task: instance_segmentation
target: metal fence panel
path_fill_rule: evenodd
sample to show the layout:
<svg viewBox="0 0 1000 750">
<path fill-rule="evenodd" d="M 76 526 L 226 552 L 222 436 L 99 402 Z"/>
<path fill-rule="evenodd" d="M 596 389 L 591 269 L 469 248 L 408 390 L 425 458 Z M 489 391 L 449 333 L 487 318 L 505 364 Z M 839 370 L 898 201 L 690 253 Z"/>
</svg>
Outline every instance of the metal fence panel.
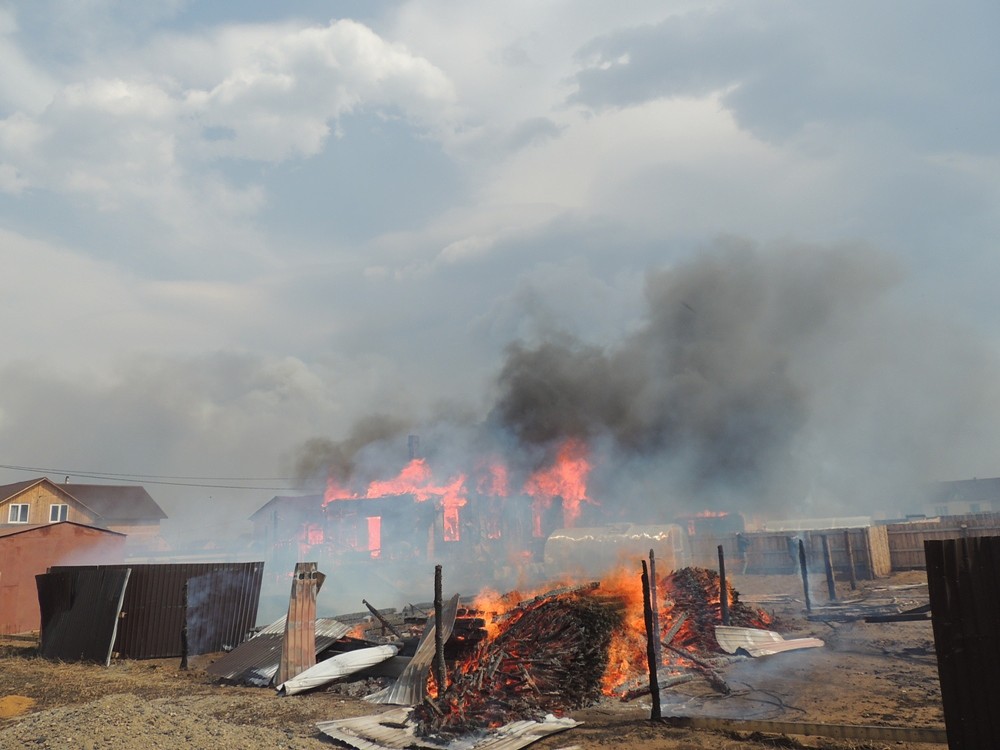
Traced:
<svg viewBox="0 0 1000 750">
<path fill-rule="evenodd" d="M 93 569 L 71 572 L 52 572 L 35 576 L 41 615 L 41 642 L 40 653 L 47 658 L 70 662 L 85 661 L 108 665 L 114 644 L 124 594 L 130 574 L 129 567 L 112 569 Z"/>
<path fill-rule="evenodd" d="M 255 628 L 264 562 L 229 563 L 139 564 L 123 566 L 54 566 L 49 572 L 67 572 L 77 574 L 86 570 L 114 570 L 128 568 L 132 571 L 125 594 L 114 651 L 117 657 L 138 659 L 178 657 L 182 652 L 182 629 L 189 628 L 189 654 L 210 653 L 239 645 Z"/>
<path fill-rule="evenodd" d="M 934 636 L 949 745 L 950 750 L 975 750 L 1000 747 L 1000 682 L 996 679 L 1000 666 L 1000 537 L 972 537 L 957 539 L 925 541 L 925 551 Z"/>
</svg>

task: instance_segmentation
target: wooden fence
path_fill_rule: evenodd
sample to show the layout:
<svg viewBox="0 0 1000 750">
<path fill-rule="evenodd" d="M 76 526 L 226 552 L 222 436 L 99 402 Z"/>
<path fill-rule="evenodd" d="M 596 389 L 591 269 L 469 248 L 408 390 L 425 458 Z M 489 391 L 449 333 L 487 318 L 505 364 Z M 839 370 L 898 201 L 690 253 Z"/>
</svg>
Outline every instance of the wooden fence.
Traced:
<svg viewBox="0 0 1000 750">
<path fill-rule="evenodd" d="M 809 568 L 819 571 L 824 569 L 822 537 L 827 536 L 835 573 L 848 576 L 848 558 L 846 534 L 849 538 L 857 578 L 869 580 L 888 576 L 892 571 L 886 529 L 882 525 L 857 528 L 778 532 L 744 532 L 742 546 L 739 536 L 734 534 L 723 537 L 698 536 L 691 539 L 692 564 L 713 569 L 718 565 L 717 545 L 723 545 L 728 570 L 732 573 L 741 573 L 745 567 L 746 574 L 795 574 L 799 572 L 798 539 L 804 540 Z"/>
<path fill-rule="evenodd" d="M 973 538 L 991 536 L 1000 536 L 1000 514 L 989 513 L 939 517 L 922 520 L 891 524 L 886 525 L 888 536 L 892 570 L 924 569 L 926 565 L 924 545 L 926 541 L 962 538 Z"/>
</svg>

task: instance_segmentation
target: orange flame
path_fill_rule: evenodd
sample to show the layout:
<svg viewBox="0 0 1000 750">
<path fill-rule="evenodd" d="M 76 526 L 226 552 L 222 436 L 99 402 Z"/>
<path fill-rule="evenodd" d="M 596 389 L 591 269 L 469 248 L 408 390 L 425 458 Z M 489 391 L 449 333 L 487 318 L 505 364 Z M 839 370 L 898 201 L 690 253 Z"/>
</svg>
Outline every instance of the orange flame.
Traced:
<svg viewBox="0 0 1000 750">
<path fill-rule="evenodd" d="M 324 507 L 337 500 L 357 499 L 358 495 L 347 489 L 331 476 L 328 476 L 322 506 Z"/>
<path fill-rule="evenodd" d="M 372 558 L 377 558 L 381 556 L 381 516 L 367 517 L 368 544 L 367 548 Z"/>
<path fill-rule="evenodd" d="M 477 492 L 482 495 L 497 497 L 506 497 L 509 491 L 508 468 L 501 462 L 497 460 L 488 463 L 481 463 L 477 468 L 478 477 L 477 484 Z"/>
<path fill-rule="evenodd" d="M 628 683 L 633 683 L 648 673 L 647 647 L 641 577 L 633 568 L 624 565 L 602 577 L 599 588 L 588 595 L 618 600 L 625 606 L 622 627 L 613 634 L 608 653 L 608 661 L 602 680 L 602 692 L 606 695 L 620 695 Z M 533 589 L 523 589 L 502 595 L 494 590 L 483 590 L 474 600 L 472 608 L 483 613 L 488 639 L 495 639 L 516 617 L 510 618 L 515 605 L 575 582 L 569 581 L 550 581 Z M 680 617 L 685 616 L 675 605 L 672 587 L 672 574 L 658 577 L 658 603 L 661 635 L 671 629 Z M 682 646 L 693 640 L 699 626 L 695 618 L 688 618 L 674 635 L 673 642 Z M 682 658 L 663 651 L 663 662 L 667 671 L 681 666 L 684 662 Z M 759 612 L 754 627 L 767 627 L 771 619 L 763 612 Z M 717 606 L 718 591 L 705 590 L 706 603 Z M 474 663 L 470 662 L 462 666 L 463 670 L 474 668 Z"/>
<path fill-rule="evenodd" d="M 587 496 L 587 480 L 591 467 L 586 444 L 577 439 L 568 439 L 559 447 L 554 464 L 532 474 L 524 485 L 523 492 L 533 498 L 534 533 L 536 537 L 542 535 L 541 522 L 542 511 L 550 506 L 554 497 L 561 497 L 563 505 L 564 526 L 570 528 L 574 526 L 580 515 L 582 502 L 592 502 Z"/>
<path fill-rule="evenodd" d="M 465 474 L 458 474 L 443 485 L 434 484 L 431 470 L 423 458 L 415 458 L 410 461 L 395 478 L 388 480 L 375 480 L 369 484 L 365 497 L 374 498 L 390 495 L 411 494 L 419 503 L 431 499 L 437 499 L 443 512 L 444 541 L 457 541 L 460 537 L 459 509 L 467 504 L 466 478 Z"/>
</svg>

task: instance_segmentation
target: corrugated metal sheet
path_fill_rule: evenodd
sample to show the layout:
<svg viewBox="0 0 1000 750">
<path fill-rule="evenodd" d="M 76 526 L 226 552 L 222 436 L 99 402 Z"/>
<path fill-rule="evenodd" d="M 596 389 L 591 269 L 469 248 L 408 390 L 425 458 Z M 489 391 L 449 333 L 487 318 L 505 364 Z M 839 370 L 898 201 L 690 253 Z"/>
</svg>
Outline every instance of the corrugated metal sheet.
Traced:
<svg viewBox="0 0 1000 750">
<path fill-rule="evenodd" d="M 339 654 L 319 662 L 310 668 L 277 686 L 278 692 L 283 695 L 292 695 L 316 688 L 379 664 L 395 656 L 399 649 L 397 645 L 380 645 L 351 651 Z"/>
<path fill-rule="evenodd" d="M 129 568 L 114 568 L 40 574 L 36 578 L 41 617 L 41 653 L 44 657 L 68 662 L 89 661 L 107 665 L 110 661 L 124 595 L 130 575 Z"/>
<path fill-rule="evenodd" d="M 255 636 L 208 666 L 206 672 L 220 679 L 235 683 L 265 687 L 271 684 L 279 666 L 282 644 L 287 616 L 283 616 L 262 630 Z M 315 654 L 320 653 L 351 631 L 351 627 L 332 618 L 316 618 Z"/>
<path fill-rule="evenodd" d="M 186 594 L 189 653 L 194 654 L 212 653 L 237 646 L 247 638 L 255 626 L 264 563 L 255 563 L 261 570 L 243 569 L 233 569 L 225 565 L 188 579 Z"/>
<path fill-rule="evenodd" d="M 398 679 L 389 687 L 364 697 L 366 701 L 379 704 L 387 704 L 411 706 L 422 702 L 425 696 L 428 674 L 435 655 L 435 625 L 433 616 L 428 619 L 413 657 Z M 459 604 L 460 596 L 456 593 L 442 610 L 442 630 L 443 640 L 447 641 L 453 630 Z"/>
<path fill-rule="evenodd" d="M 821 647 L 825 645 L 823 641 L 817 638 L 808 638 L 786 639 L 777 632 L 761 629 L 732 626 L 715 626 L 715 632 L 716 638 L 721 648 L 728 653 L 733 654 L 744 652 L 750 656 L 757 657 L 795 650 Z"/>
<path fill-rule="evenodd" d="M 125 566 L 54 566 L 50 572 L 76 572 L 101 569 L 108 570 L 130 568 L 132 572 L 126 590 L 114 652 L 118 657 L 135 659 L 176 657 L 182 654 L 181 633 L 186 624 L 189 630 L 189 654 L 212 653 L 242 642 L 255 626 L 264 562 L 240 563 L 145 564 Z"/>
<path fill-rule="evenodd" d="M 548 736 L 577 726 L 581 723 L 569 718 L 546 717 L 545 721 L 520 721 L 511 723 L 492 731 L 486 735 L 473 735 L 457 738 L 446 744 L 422 739 L 415 734 L 415 724 L 408 720 L 409 708 L 399 708 L 377 715 L 317 723 L 317 728 L 330 738 L 359 750 L 403 750 L 410 748 L 425 750 L 518 750 Z"/>
<path fill-rule="evenodd" d="M 1000 663 L 1000 604 L 997 593 L 1000 583 L 1000 537 L 979 537 L 973 538 L 926 541 L 925 550 L 934 639 L 949 748 L 956 750 L 971 750 L 1000 747 L 1000 722 L 997 717 L 997 709 L 1000 704 L 1000 683 L 996 680 L 997 667 Z"/>
</svg>

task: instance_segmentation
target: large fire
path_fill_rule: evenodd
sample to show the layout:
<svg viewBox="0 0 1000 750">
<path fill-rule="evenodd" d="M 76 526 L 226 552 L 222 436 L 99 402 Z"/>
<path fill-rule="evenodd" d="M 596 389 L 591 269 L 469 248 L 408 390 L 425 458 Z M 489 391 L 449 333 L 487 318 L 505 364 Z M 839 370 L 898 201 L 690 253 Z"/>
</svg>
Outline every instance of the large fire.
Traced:
<svg viewBox="0 0 1000 750">
<path fill-rule="evenodd" d="M 657 578 L 660 639 L 680 622 L 670 641 L 682 652 L 694 653 L 712 649 L 714 642 L 713 624 L 721 624 L 719 577 L 712 571 L 695 568 L 686 568 Z M 625 687 L 647 675 L 646 636 L 641 579 L 636 572 L 620 568 L 602 577 L 600 583 L 591 584 L 587 595 L 618 603 L 622 612 L 622 625 L 614 631 L 608 648 L 607 663 L 601 683 L 601 691 L 606 695 L 620 695 Z M 516 619 L 510 617 L 511 611 L 521 603 L 561 589 L 575 590 L 571 581 L 544 584 L 536 590 L 513 592 L 501 595 L 494 591 L 483 591 L 472 605 L 478 611 L 490 614 L 485 618 L 488 640 L 497 639 Z M 729 586 L 730 610 L 736 624 L 752 627 L 769 627 L 771 618 L 762 611 L 749 608 L 738 601 L 738 594 Z M 663 656 L 663 666 L 668 670 L 682 666 L 685 657 L 667 650 Z M 459 665 L 459 671 L 474 669 L 475 665 Z"/>
<path fill-rule="evenodd" d="M 553 464 L 532 474 L 524 485 L 523 492 L 534 499 L 534 536 L 542 536 L 541 523 L 542 510 L 549 508 L 556 497 L 562 498 L 564 526 L 568 528 L 574 527 L 580 515 L 582 502 L 589 501 L 587 494 L 587 480 L 591 467 L 586 446 L 581 440 L 569 439 L 560 446 Z"/>
<path fill-rule="evenodd" d="M 449 476 L 443 480 L 436 478 L 428 460 L 414 457 L 393 478 L 372 480 L 363 491 L 352 490 L 332 477 L 328 478 L 322 505 L 327 506 L 338 501 L 403 496 L 410 496 L 417 503 L 432 501 L 441 510 L 444 542 L 452 542 L 461 539 L 461 509 L 469 503 L 468 476 L 461 472 Z M 542 515 L 557 498 L 561 499 L 564 525 L 572 528 L 580 518 L 582 502 L 594 503 L 587 495 L 587 481 L 591 468 L 587 447 L 582 441 L 570 439 L 560 445 L 551 464 L 538 469 L 525 480 L 520 493 L 532 498 L 533 532 L 536 537 L 543 536 Z M 481 497 L 504 498 L 510 496 L 510 480 L 508 467 L 499 459 L 481 462 L 474 469 L 474 488 Z M 492 539 L 500 535 L 495 512 L 484 520 L 484 534 Z M 369 529 L 378 534 L 379 525 L 369 523 Z M 378 539 L 375 544 L 369 539 L 369 550 L 378 549 Z"/>
</svg>

